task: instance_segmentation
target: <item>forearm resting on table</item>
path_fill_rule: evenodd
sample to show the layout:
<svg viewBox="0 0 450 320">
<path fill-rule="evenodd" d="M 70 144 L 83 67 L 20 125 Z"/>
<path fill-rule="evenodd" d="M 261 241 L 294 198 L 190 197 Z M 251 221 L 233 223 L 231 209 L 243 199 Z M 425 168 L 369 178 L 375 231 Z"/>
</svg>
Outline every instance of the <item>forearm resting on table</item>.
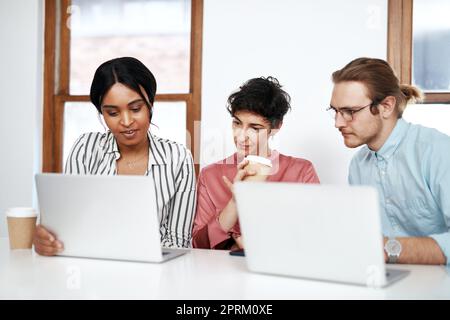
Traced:
<svg viewBox="0 0 450 320">
<path fill-rule="evenodd" d="M 439 265 L 446 264 L 446 258 L 437 242 L 433 238 L 427 237 L 401 237 L 396 239 L 402 244 L 402 250 L 397 262 L 401 264 L 418 264 Z"/>
</svg>

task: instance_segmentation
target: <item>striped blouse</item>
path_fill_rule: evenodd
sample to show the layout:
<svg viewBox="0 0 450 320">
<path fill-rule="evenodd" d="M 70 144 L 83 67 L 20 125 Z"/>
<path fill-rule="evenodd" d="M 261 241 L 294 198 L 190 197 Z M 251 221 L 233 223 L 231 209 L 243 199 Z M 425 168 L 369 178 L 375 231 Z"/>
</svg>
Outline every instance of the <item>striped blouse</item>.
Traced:
<svg viewBox="0 0 450 320">
<path fill-rule="evenodd" d="M 191 153 L 183 145 L 154 136 L 148 132 L 149 143 L 149 158 L 146 176 L 152 176 L 155 183 L 155 189 L 160 227 L 161 244 L 166 247 L 191 247 L 192 225 L 196 202 L 196 190 L 195 173 Z M 113 134 L 109 131 L 103 134 L 98 132 L 85 133 L 79 137 L 72 148 L 66 163 L 65 174 L 108 175 L 117 175 L 116 161 L 120 158 L 118 146 Z"/>
</svg>

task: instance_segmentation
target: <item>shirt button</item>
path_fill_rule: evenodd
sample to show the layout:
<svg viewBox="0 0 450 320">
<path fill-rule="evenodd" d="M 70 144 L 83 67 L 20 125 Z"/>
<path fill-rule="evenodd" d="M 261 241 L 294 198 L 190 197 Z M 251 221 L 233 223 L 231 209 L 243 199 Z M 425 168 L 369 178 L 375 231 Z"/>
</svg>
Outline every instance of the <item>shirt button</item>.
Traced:
<svg viewBox="0 0 450 320">
<path fill-rule="evenodd" d="M 392 203 L 391 202 L 390 199 L 387 199 L 386 202 L 388 204 Z"/>
</svg>

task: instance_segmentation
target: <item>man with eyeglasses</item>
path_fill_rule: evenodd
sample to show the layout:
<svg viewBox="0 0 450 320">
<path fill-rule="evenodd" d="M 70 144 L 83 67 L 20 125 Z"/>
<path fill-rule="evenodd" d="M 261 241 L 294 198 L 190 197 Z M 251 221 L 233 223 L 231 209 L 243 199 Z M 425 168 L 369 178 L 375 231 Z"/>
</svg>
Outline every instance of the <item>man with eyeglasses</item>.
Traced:
<svg viewBox="0 0 450 320">
<path fill-rule="evenodd" d="M 421 100 L 422 94 L 418 89 L 409 85 L 400 85 L 391 67 L 383 59 L 359 58 L 347 64 L 344 68 L 333 73 L 332 78 L 334 85 L 330 107 L 327 109 L 335 120 L 335 127 L 341 132 L 346 146 L 352 148 L 363 146 L 352 159 L 349 170 L 349 183 L 356 185 L 369 185 L 377 187 L 380 197 L 381 215 L 385 245 L 385 258 L 388 263 L 425 264 L 449 264 L 450 243 L 450 137 L 434 129 L 408 123 L 401 118 L 407 103 Z"/>
</svg>

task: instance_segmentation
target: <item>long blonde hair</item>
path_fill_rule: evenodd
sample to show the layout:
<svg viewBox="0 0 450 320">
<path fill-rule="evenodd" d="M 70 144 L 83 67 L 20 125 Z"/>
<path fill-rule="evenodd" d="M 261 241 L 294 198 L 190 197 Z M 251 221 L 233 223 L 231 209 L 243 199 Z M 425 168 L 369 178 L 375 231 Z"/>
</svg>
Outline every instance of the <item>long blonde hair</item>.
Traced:
<svg viewBox="0 0 450 320">
<path fill-rule="evenodd" d="M 347 81 L 354 81 L 363 83 L 367 87 L 368 91 L 369 97 L 373 102 L 374 107 L 381 102 L 388 96 L 394 96 L 396 99 L 396 109 L 398 118 L 401 118 L 408 103 L 414 103 L 423 101 L 423 94 L 420 89 L 414 86 L 406 84 L 400 84 L 398 79 L 393 70 L 387 62 L 383 60 L 374 58 L 368 58 L 362 57 L 354 60 L 349 63 L 342 69 L 333 72 L 332 79 L 335 84 Z M 371 108 L 372 113 L 378 113 L 378 109 Z"/>
</svg>

